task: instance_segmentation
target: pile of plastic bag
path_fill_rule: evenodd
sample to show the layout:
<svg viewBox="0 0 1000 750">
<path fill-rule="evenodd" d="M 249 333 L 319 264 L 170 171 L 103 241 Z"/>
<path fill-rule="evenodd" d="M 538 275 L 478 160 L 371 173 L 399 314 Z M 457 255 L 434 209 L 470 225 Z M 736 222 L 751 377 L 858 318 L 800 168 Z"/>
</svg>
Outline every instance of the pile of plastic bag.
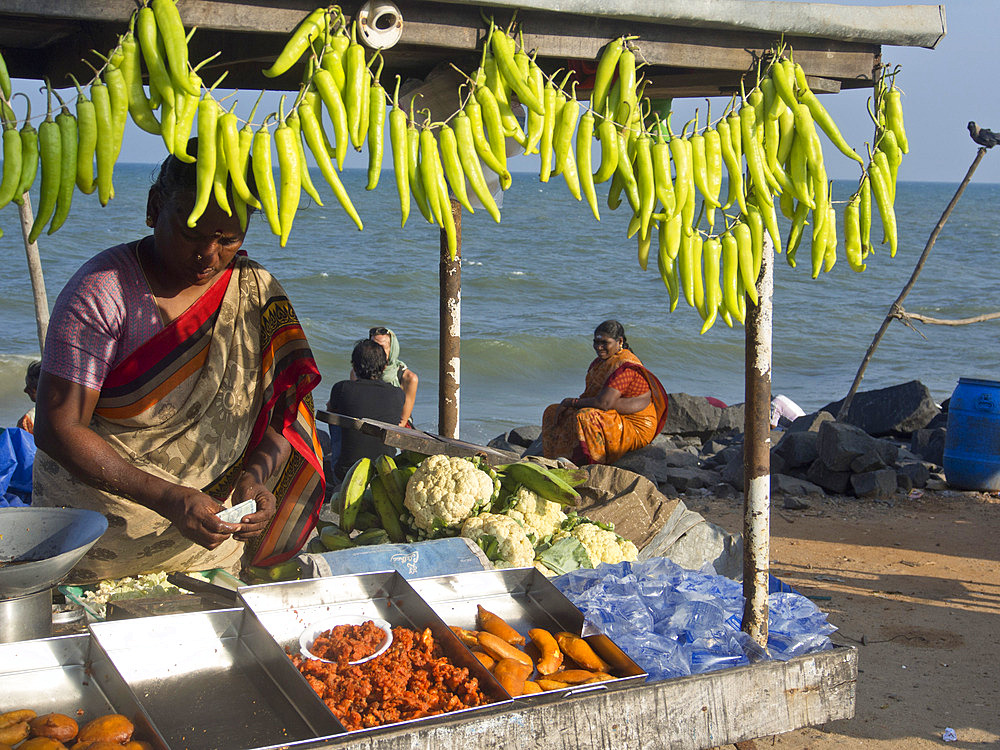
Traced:
<svg viewBox="0 0 1000 750">
<path fill-rule="evenodd" d="M 32 435 L 24 430 L 15 427 L 0 430 L 0 508 L 11 507 L 21 507 L 30 505 L 31 501 L 33 463 L 36 450 Z"/>
<path fill-rule="evenodd" d="M 784 660 L 833 647 L 829 635 L 837 629 L 827 622 L 827 616 L 815 604 L 772 577 L 769 596 L 769 637 L 766 652 L 740 629 L 744 605 L 742 584 L 711 572 L 686 570 L 665 558 L 655 558 L 645 562 L 622 563 L 575 571 L 553 579 L 554 584 L 581 610 L 586 618 L 619 645 L 654 681 L 742 665 L 766 659 Z"/>
</svg>

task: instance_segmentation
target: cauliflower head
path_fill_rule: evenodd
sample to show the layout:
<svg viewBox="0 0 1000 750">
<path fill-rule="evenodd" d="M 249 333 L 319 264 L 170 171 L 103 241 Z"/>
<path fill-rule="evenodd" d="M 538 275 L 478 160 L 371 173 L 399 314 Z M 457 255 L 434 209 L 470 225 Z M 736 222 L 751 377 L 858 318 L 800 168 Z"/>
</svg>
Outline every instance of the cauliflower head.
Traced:
<svg viewBox="0 0 1000 750">
<path fill-rule="evenodd" d="M 428 532 L 457 527 L 471 515 L 476 506 L 489 500 L 494 490 L 493 480 L 469 461 L 463 458 L 440 455 L 433 455 L 424 460 L 407 483 L 403 505 L 413 514 L 415 527 Z"/>
<path fill-rule="evenodd" d="M 514 519 L 506 515 L 485 513 L 467 519 L 462 525 L 461 536 L 474 540 L 480 545 L 498 568 L 524 567 L 533 566 L 534 550 L 524 528 Z M 496 540 L 495 548 L 490 550 L 492 540 L 485 537 L 491 537 Z"/>
<path fill-rule="evenodd" d="M 506 514 L 518 521 L 523 525 L 529 536 L 534 536 L 536 542 L 558 532 L 563 522 L 567 520 L 567 516 L 558 503 L 544 499 L 528 488 L 520 486 L 514 496 L 512 505 Z"/>
<path fill-rule="evenodd" d="M 584 522 L 574 527 L 568 534 L 564 532 L 556 535 L 555 539 L 571 536 L 577 538 L 585 548 L 595 568 L 602 563 L 614 563 L 637 560 L 638 550 L 632 542 L 611 531 L 606 530 L 594 523 Z"/>
</svg>

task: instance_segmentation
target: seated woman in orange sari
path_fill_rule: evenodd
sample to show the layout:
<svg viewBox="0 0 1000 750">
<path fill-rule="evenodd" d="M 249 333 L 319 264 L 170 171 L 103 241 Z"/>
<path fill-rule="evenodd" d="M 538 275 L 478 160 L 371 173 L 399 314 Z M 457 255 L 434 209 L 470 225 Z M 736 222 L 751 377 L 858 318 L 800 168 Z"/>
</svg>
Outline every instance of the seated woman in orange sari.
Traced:
<svg viewBox="0 0 1000 750">
<path fill-rule="evenodd" d="M 593 344 L 597 357 L 588 368 L 585 391 L 577 398 L 568 398 L 545 409 L 542 427 L 543 455 L 549 458 L 567 457 L 579 465 L 595 463 L 612 464 L 627 453 L 650 443 L 664 426 L 667 414 L 667 394 L 657 378 L 645 368 L 629 347 L 623 327 L 617 320 L 606 320 L 595 329 Z"/>
</svg>

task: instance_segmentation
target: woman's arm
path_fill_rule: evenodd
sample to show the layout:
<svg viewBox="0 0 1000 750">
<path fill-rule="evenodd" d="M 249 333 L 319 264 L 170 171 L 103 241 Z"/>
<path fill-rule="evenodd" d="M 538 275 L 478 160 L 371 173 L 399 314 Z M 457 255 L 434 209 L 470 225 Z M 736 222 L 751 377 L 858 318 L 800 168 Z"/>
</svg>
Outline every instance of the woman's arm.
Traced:
<svg viewBox="0 0 1000 750">
<path fill-rule="evenodd" d="M 411 417 L 414 405 L 418 382 L 418 376 L 410 370 L 406 368 L 403 372 L 400 378 L 401 387 L 404 393 L 404 402 L 399 426 L 405 426 Z"/>
<path fill-rule="evenodd" d="M 216 515 L 223 507 L 209 496 L 195 489 L 160 478 L 141 470 L 122 457 L 100 436 L 89 427 L 99 395 L 97 391 L 42 371 L 38 388 L 34 438 L 37 446 L 68 470 L 76 478 L 93 487 L 127 498 L 156 512 L 173 523 L 182 535 L 208 549 L 214 549 L 234 533 L 241 531 L 241 525 L 222 522 Z"/>
<path fill-rule="evenodd" d="M 605 387 L 594 397 L 569 398 L 562 401 L 562 405 L 577 408 L 583 408 L 590 407 L 602 410 L 614 410 L 621 414 L 631 414 L 636 413 L 647 407 L 651 401 L 651 391 L 635 397 L 622 397 L 621 392 L 611 387 Z"/>
</svg>

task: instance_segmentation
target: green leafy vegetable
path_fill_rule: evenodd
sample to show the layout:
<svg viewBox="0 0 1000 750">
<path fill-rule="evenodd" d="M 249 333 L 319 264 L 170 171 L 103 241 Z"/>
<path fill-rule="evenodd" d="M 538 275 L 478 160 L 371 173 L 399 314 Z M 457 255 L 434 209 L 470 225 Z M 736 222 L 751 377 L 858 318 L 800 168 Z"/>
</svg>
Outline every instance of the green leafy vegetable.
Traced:
<svg viewBox="0 0 1000 750">
<path fill-rule="evenodd" d="M 593 567 L 591 560 L 585 548 L 576 537 L 567 537 L 557 541 L 538 555 L 537 561 L 557 574 L 564 574 L 580 568 L 589 568 Z"/>
</svg>

